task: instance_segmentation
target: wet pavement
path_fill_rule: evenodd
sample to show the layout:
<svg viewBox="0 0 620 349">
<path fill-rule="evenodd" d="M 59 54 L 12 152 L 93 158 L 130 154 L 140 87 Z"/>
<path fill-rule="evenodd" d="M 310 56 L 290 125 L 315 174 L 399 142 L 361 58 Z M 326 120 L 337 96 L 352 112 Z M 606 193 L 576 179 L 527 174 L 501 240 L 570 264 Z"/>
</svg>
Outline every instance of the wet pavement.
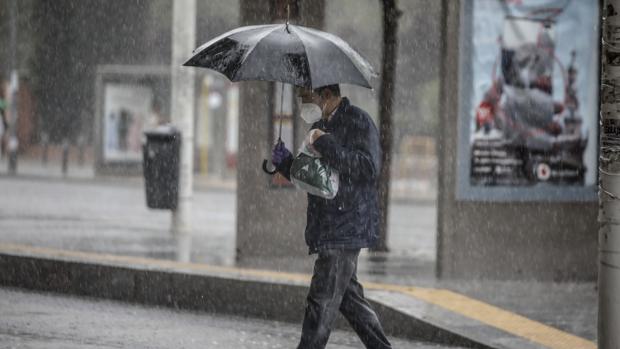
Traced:
<svg viewBox="0 0 620 349">
<path fill-rule="evenodd" d="M 0 343 L 2 348 L 94 348 L 264 348 L 293 348 L 297 345 L 300 333 L 300 326 L 282 322 L 258 320 L 224 315 L 216 315 L 173 310 L 166 308 L 148 307 L 104 300 L 73 297 L 48 293 L 39 293 L 0 287 Z M 337 349 L 364 347 L 354 333 L 347 331 L 334 331 L 326 348 Z M 442 349 L 447 347 L 391 338 L 394 348 Z"/>
<path fill-rule="evenodd" d="M 0 241 L 63 249 L 167 259 L 175 259 L 177 255 L 177 243 L 169 231 L 171 216 L 168 210 L 151 210 L 146 207 L 142 180 L 135 179 L 122 180 L 82 181 L 44 180 L 36 178 L 22 178 L 0 177 L 0 236 Z M 375 254 L 363 253 L 360 262 L 360 272 L 378 276 L 394 275 L 397 282 L 400 275 L 411 275 L 417 278 L 432 279 L 434 275 L 435 227 L 435 203 L 419 204 L 396 203 L 391 207 L 389 241 L 391 248 L 390 254 Z M 191 255 L 191 262 L 231 266 L 235 264 L 235 216 L 236 198 L 233 190 L 196 190 L 193 199 L 193 227 Z M 410 219 L 416 222 L 413 226 Z"/>
<path fill-rule="evenodd" d="M 176 241 L 169 233 L 170 215 L 168 211 L 148 210 L 145 205 L 143 183 L 138 179 L 122 180 L 74 180 L 29 178 L 13 178 L 0 176 L 0 242 L 91 252 L 169 259 L 175 259 L 177 254 Z M 450 289 L 591 340 L 596 339 L 596 291 L 594 283 L 561 283 L 474 281 L 438 281 L 434 277 L 435 229 L 436 210 L 433 203 L 412 203 L 398 202 L 391 205 L 389 242 L 392 249 L 388 254 L 363 253 L 360 258 L 360 280 L 394 284 L 441 287 Z M 194 223 L 191 257 L 192 262 L 229 266 L 235 265 L 235 193 L 227 188 L 214 189 L 206 187 L 195 192 L 193 209 Z M 312 270 L 297 270 L 308 274 Z"/>
<path fill-rule="evenodd" d="M 477 299 L 562 330 L 592 341 L 596 341 L 597 335 L 597 316 L 598 306 L 597 289 L 595 283 L 562 283 L 540 282 L 506 281 L 490 281 L 467 281 L 441 282 L 438 286 L 453 290 Z"/>
</svg>

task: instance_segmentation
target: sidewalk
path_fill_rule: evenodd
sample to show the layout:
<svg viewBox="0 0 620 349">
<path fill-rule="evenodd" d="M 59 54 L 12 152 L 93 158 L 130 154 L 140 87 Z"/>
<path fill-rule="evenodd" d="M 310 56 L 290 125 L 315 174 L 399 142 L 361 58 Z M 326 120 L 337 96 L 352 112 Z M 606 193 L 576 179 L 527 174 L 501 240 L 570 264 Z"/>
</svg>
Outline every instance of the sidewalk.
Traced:
<svg viewBox="0 0 620 349">
<path fill-rule="evenodd" d="M 288 322 L 299 324 L 303 313 L 305 296 L 310 278 L 309 274 L 292 273 L 231 267 L 220 267 L 200 264 L 59 250 L 0 243 L 0 285 L 118 300 L 127 302 L 249 317 Z M 382 284 L 362 280 L 367 298 L 377 313 L 388 336 L 443 345 L 490 349 L 563 349 L 569 348 L 595 349 L 594 342 L 456 292 L 439 288 Z M 342 317 L 336 323 L 336 328 L 351 330 Z"/>
<path fill-rule="evenodd" d="M 143 188 L 141 180 L 122 182 L 89 178 L 86 170 L 64 181 L 61 177 L 38 177 L 33 165 L 32 176 L 13 178 L 0 175 L 0 242 L 77 251 L 174 260 L 176 255 L 176 241 L 168 234 L 169 212 L 149 211 L 144 207 Z M 393 251 L 385 254 L 363 253 L 360 259 L 359 278 L 365 282 L 435 288 L 451 290 L 591 341 L 596 339 L 597 302 L 595 284 L 591 283 L 574 284 L 561 283 L 474 281 L 465 280 L 455 281 L 435 280 L 434 275 L 435 205 L 394 203 L 390 219 L 390 243 Z M 235 196 L 232 190 L 212 190 L 207 186 L 195 195 L 195 224 L 197 228 L 192 240 L 192 262 L 217 266 L 235 267 L 234 237 L 235 221 L 234 213 Z M 22 162 L 22 173 L 27 173 L 27 162 Z M 295 270 L 309 275 L 312 270 Z"/>
</svg>

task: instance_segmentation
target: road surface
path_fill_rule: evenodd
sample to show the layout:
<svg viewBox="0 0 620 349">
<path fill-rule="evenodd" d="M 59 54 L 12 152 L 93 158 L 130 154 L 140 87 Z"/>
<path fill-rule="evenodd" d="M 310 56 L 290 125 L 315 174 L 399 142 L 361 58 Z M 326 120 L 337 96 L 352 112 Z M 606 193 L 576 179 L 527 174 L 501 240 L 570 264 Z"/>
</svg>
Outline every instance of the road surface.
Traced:
<svg viewBox="0 0 620 349">
<path fill-rule="evenodd" d="M 162 308 L 155 308 L 97 299 L 72 297 L 54 294 L 38 293 L 16 289 L 0 288 L 0 348 L 64 349 L 143 348 L 174 348 L 229 349 L 294 348 L 298 342 L 301 325 L 221 315 L 188 312 Z M 336 331 L 332 334 L 327 349 L 363 348 L 362 344 L 352 331 Z M 391 338 L 394 348 L 440 349 L 444 347 L 431 344 L 414 342 Z"/>
</svg>

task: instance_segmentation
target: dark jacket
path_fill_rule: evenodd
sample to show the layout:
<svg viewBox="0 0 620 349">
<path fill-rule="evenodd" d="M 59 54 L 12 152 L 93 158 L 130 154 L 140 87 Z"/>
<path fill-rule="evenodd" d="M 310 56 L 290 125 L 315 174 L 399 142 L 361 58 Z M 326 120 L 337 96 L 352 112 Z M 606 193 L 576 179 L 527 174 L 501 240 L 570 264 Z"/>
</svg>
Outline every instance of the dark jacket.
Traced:
<svg viewBox="0 0 620 349">
<path fill-rule="evenodd" d="M 381 168 L 381 153 L 378 131 L 373 121 L 365 111 L 351 104 L 345 96 L 330 121 L 321 120 L 312 125 L 311 129 L 321 129 L 327 133 L 314 142 L 315 149 L 321 153 L 324 162 L 339 172 L 339 189 L 336 197 L 331 200 L 308 194 L 307 223 L 305 234 L 305 240 L 312 254 L 324 248 L 362 248 L 374 246 L 378 240 L 379 230 L 379 213 L 377 187 L 376 182 Z M 278 170 L 289 179 L 292 160 L 292 156 L 279 166 Z"/>
</svg>

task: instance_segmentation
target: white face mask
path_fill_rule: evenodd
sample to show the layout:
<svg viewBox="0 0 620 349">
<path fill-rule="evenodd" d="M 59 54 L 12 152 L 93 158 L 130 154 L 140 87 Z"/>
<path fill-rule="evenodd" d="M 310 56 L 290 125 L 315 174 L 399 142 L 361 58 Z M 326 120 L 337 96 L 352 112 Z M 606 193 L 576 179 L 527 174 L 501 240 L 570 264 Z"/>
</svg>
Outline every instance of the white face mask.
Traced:
<svg viewBox="0 0 620 349">
<path fill-rule="evenodd" d="M 318 121 L 322 118 L 322 112 L 321 108 L 317 105 L 313 103 L 301 103 L 300 111 L 300 115 L 303 120 L 308 124 L 312 124 Z"/>
</svg>

